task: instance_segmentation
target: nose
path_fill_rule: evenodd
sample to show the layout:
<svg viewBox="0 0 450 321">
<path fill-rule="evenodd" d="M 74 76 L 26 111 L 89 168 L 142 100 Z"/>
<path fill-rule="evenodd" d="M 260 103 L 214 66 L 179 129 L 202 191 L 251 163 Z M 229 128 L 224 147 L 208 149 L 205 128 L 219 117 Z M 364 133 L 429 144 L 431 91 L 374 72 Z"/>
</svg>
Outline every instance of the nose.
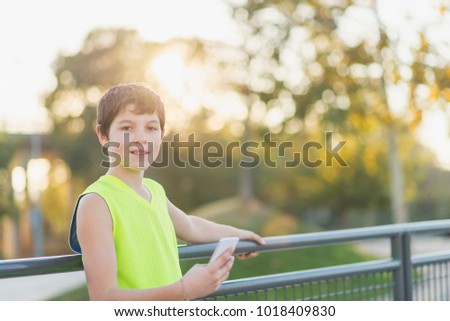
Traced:
<svg viewBox="0 0 450 321">
<path fill-rule="evenodd" d="M 149 141 L 148 140 L 147 136 L 144 130 L 136 130 L 133 134 L 132 138 L 132 142 L 141 143 L 141 144 L 145 144 Z"/>
</svg>

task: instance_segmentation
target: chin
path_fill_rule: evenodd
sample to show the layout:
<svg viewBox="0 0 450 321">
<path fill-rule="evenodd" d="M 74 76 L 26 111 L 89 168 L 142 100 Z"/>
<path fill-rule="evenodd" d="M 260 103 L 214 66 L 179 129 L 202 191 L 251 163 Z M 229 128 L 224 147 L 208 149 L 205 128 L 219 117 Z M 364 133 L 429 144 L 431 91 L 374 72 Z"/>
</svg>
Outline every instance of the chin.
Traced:
<svg viewBox="0 0 450 321">
<path fill-rule="evenodd" d="M 130 171 L 134 171 L 136 172 L 140 171 L 144 171 L 150 167 L 150 164 L 146 164 L 142 166 L 138 164 L 128 164 L 127 166 L 123 166 L 123 168 Z"/>
</svg>

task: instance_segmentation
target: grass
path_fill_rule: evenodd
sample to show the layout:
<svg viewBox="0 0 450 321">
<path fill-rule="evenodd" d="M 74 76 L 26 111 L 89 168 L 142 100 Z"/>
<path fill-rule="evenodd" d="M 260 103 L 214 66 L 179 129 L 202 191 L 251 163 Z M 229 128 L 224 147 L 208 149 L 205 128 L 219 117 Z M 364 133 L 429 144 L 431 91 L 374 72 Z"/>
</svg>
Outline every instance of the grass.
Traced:
<svg viewBox="0 0 450 321">
<path fill-rule="evenodd" d="M 323 246 L 319 248 L 308 248 L 273 252 L 261 253 L 258 257 L 248 260 L 236 260 L 233 268 L 230 274 L 230 279 L 234 279 L 288 272 L 317 268 L 335 265 L 347 264 L 365 261 L 369 260 L 373 258 L 354 250 L 352 246 L 346 245 L 334 245 L 332 246 Z M 181 267 L 184 274 L 192 265 L 198 263 L 206 263 L 207 259 L 197 260 L 181 261 Z"/>
</svg>

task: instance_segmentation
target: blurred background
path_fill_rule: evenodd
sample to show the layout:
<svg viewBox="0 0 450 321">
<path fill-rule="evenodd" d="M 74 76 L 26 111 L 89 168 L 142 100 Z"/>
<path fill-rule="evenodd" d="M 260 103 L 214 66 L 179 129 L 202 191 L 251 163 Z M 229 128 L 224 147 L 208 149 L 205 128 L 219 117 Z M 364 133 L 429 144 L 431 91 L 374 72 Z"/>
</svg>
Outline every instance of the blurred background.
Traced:
<svg viewBox="0 0 450 321">
<path fill-rule="evenodd" d="M 0 61 L 0 259 L 70 253 L 67 243 L 68 230 L 74 205 L 80 192 L 106 171 L 100 165 L 103 156 L 94 131 L 97 101 L 109 87 L 122 82 L 141 82 L 156 90 L 164 100 L 167 112 L 166 142 L 170 142 L 177 133 L 183 141 L 193 132 L 199 142 L 218 141 L 224 146 L 232 142 L 261 141 L 268 132 L 277 143 L 292 141 L 294 147 L 282 155 L 269 155 L 279 166 L 271 167 L 264 164 L 248 169 L 238 166 L 245 156 L 235 153 L 226 156 L 232 165 L 212 169 L 205 166 L 150 168 L 146 174 L 162 183 L 172 201 L 188 213 L 255 230 L 266 236 L 312 231 L 448 218 L 450 211 L 450 142 L 449 137 L 450 101 L 450 4 L 444 0 L 301 0 L 265 0 L 118 1 L 114 0 L 80 1 L 33 1 L 19 0 L 0 3 L 0 37 L 3 43 Z M 333 148 L 340 141 L 346 141 L 339 154 L 349 166 L 341 166 L 334 159 L 331 165 L 309 168 L 302 163 L 292 169 L 281 165 L 310 140 L 325 144 L 325 132 L 333 133 Z M 325 148 L 310 155 L 310 159 L 325 159 Z M 251 150 L 264 159 L 263 148 Z M 197 152 L 198 161 L 205 156 Z"/>
</svg>

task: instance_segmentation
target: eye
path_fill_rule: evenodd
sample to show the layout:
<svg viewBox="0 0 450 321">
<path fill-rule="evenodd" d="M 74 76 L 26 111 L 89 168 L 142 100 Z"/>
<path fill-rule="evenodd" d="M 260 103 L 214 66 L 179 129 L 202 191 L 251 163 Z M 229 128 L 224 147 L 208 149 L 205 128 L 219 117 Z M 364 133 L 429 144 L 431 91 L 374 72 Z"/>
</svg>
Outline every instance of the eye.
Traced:
<svg viewBox="0 0 450 321">
<path fill-rule="evenodd" d="M 155 131 L 159 129 L 158 128 L 154 126 L 150 126 L 146 128 L 151 131 Z"/>
<path fill-rule="evenodd" d="M 121 130 L 125 131 L 129 131 L 133 128 L 132 127 L 127 125 L 128 126 L 123 126 L 122 125 Z"/>
</svg>

